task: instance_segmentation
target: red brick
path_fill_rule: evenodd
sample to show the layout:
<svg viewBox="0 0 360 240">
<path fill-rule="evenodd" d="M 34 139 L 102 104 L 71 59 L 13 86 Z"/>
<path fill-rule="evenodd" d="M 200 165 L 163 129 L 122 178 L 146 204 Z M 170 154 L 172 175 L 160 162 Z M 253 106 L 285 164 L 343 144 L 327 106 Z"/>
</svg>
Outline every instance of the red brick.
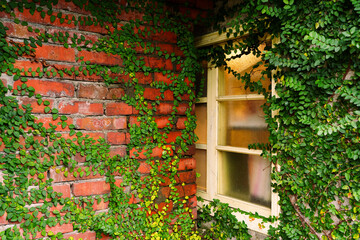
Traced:
<svg viewBox="0 0 360 240">
<path fill-rule="evenodd" d="M 160 103 L 160 104 L 156 106 L 157 112 L 158 114 L 165 115 L 171 114 L 173 111 L 173 107 L 174 105 L 170 103 Z"/>
<path fill-rule="evenodd" d="M 185 159 L 180 159 L 178 166 L 178 170 L 180 171 L 194 169 L 196 168 L 196 160 L 193 158 L 187 158 Z"/>
<path fill-rule="evenodd" d="M 133 113 L 133 107 L 123 102 L 114 102 L 106 104 L 106 115 L 110 116 L 119 115 L 129 115 Z"/>
<path fill-rule="evenodd" d="M 145 56 L 147 57 L 144 57 L 145 66 L 151 67 L 152 68 L 156 68 L 168 70 L 173 70 L 173 65 L 170 59 L 160 58 Z"/>
<path fill-rule="evenodd" d="M 106 181 L 97 181 L 95 182 L 90 182 L 74 183 L 73 186 L 73 194 L 76 196 L 83 196 L 96 195 L 105 194 L 110 192 L 110 184 L 105 182 Z M 121 179 L 117 179 L 115 182 L 115 184 L 119 187 L 122 181 Z"/>
<path fill-rule="evenodd" d="M 114 145 L 118 145 L 125 144 L 126 142 L 126 134 L 123 132 L 108 132 L 107 135 L 107 139 L 108 143 Z"/>
<path fill-rule="evenodd" d="M 42 104 L 40 106 L 38 103 L 36 99 L 25 98 L 21 98 L 20 101 L 20 103 L 25 105 L 30 104 L 32 108 L 32 113 L 44 113 L 44 110 L 46 106 Z M 53 105 L 54 101 L 51 99 L 43 99 L 45 102 L 45 100 L 49 102 L 51 104 L 47 106 L 51 108 L 53 107 Z"/>
<path fill-rule="evenodd" d="M 187 103 L 180 103 L 178 107 L 176 107 L 177 111 L 178 111 L 177 114 L 180 115 L 185 115 L 188 108 L 190 108 L 189 104 Z M 195 107 L 194 103 L 193 106 L 191 108 L 191 113 L 194 113 L 194 105 Z"/>
<path fill-rule="evenodd" d="M 34 38 L 38 36 L 38 33 L 28 31 L 28 26 L 21 26 L 23 25 L 7 22 L 3 22 L 4 26 L 9 28 L 10 29 L 6 31 L 7 35 L 8 36 L 20 38 L 23 38 L 34 37 Z M 43 32 L 45 31 L 44 28 L 36 26 L 35 28 L 33 25 L 29 24 L 29 26 L 30 26 L 34 29 L 38 28 L 41 31 L 39 32 Z"/>
<path fill-rule="evenodd" d="M 98 181 L 94 182 L 90 182 L 74 183 L 73 186 L 73 194 L 76 196 L 85 196 L 94 195 L 105 194 L 110 192 L 110 185 L 104 181 Z"/>
<path fill-rule="evenodd" d="M 80 84 L 79 88 L 78 93 L 79 98 L 101 99 L 105 99 L 108 93 L 108 89 L 106 87 L 102 86 L 95 85 L 91 84 Z"/>
<path fill-rule="evenodd" d="M 196 180 L 196 174 L 195 170 L 191 170 L 193 171 L 182 172 L 178 173 L 179 179 L 181 183 L 194 183 Z"/>
<path fill-rule="evenodd" d="M 71 38 L 75 37 L 74 36 L 74 34 L 76 34 L 78 39 L 82 37 L 80 36 L 84 36 L 85 38 L 86 39 L 79 44 L 76 46 L 83 46 L 87 40 L 93 42 L 88 44 L 87 46 L 90 47 L 92 46 L 92 43 L 97 42 L 98 38 L 98 36 L 94 34 L 88 33 L 84 34 L 79 34 L 79 32 L 75 30 L 61 30 L 53 28 L 51 28 L 47 30 L 47 33 L 54 35 L 55 34 L 59 35 L 61 32 L 64 36 L 66 33 L 70 35 L 69 36 L 67 43 L 70 44 L 72 44 L 73 43 Z M 49 42 L 53 42 L 52 39 L 49 39 Z M 56 41 L 55 43 L 57 43 Z"/>
<path fill-rule="evenodd" d="M 140 159 L 145 159 L 147 158 L 144 153 L 146 151 L 150 151 L 148 150 L 142 150 L 131 149 L 130 152 L 130 157 Z M 163 149 L 159 147 L 155 147 L 150 154 L 150 157 L 162 157 L 163 151 Z M 173 155 L 173 151 L 171 150 L 170 155 Z M 138 156 L 135 155 L 135 152 L 138 153 Z M 168 145 L 165 146 L 168 147 L 171 149 L 170 146 Z"/>
<path fill-rule="evenodd" d="M 65 0 L 59 0 L 57 4 L 53 8 L 67 10 L 73 12 L 85 14 L 90 14 L 90 12 L 85 10 L 84 8 L 81 8 L 77 6 L 72 2 L 69 2 Z"/>
<path fill-rule="evenodd" d="M 158 128 L 162 129 L 160 128 L 164 128 L 168 126 L 168 123 L 171 128 L 172 125 L 170 123 L 169 117 L 155 117 L 155 121 L 158 127 Z"/>
<path fill-rule="evenodd" d="M 160 89 L 147 88 L 146 87 L 143 95 L 145 99 L 154 100 L 161 99 L 170 101 L 174 99 L 173 92 L 169 90 L 164 91 L 163 96 L 165 97 L 161 98 L 161 93 Z"/>
<path fill-rule="evenodd" d="M 174 143 L 176 142 L 176 138 L 179 137 L 181 137 L 182 133 L 180 132 L 171 132 L 167 134 L 168 139 L 167 137 L 166 142 L 169 143 Z"/>
<path fill-rule="evenodd" d="M 34 88 L 36 94 L 40 94 L 44 96 L 59 97 L 73 97 L 74 95 L 74 91 L 75 89 L 73 83 L 61 82 L 46 81 L 40 80 L 28 80 L 26 83 L 27 86 L 30 86 Z M 18 87 L 16 86 L 21 86 L 23 83 L 17 80 L 14 84 L 14 88 Z"/>
<path fill-rule="evenodd" d="M 45 18 L 42 18 L 40 14 L 41 13 L 37 11 L 36 10 L 32 16 L 28 9 L 24 9 L 24 10 L 25 11 L 21 12 L 17 9 L 15 9 L 15 15 L 21 20 L 23 20 L 29 22 L 44 24 L 48 24 L 54 26 L 71 28 L 75 28 L 75 26 L 73 22 L 72 21 L 69 25 L 68 22 L 65 18 L 65 20 L 63 23 L 60 23 L 60 19 L 56 17 L 56 20 L 52 23 L 48 14 L 45 15 Z M 63 19 L 66 16 L 68 16 L 68 19 L 72 19 L 73 15 L 68 15 L 63 14 Z M 56 16 L 58 13 L 59 12 L 55 12 L 52 14 Z"/>
<path fill-rule="evenodd" d="M 111 146 L 110 151 L 109 153 L 110 157 L 115 157 L 113 156 L 119 155 L 120 157 L 124 157 L 126 155 L 126 151 L 127 147 L 125 146 L 120 146 L 118 147 L 112 147 Z"/>
<path fill-rule="evenodd" d="M 172 32 L 168 32 L 160 31 L 161 32 L 156 32 L 156 33 L 151 35 L 150 38 L 153 40 L 169 43 L 175 43 L 177 42 L 177 38 L 176 34 Z"/>
<path fill-rule="evenodd" d="M 143 161 L 142 162 L 141 160 L 140 165 L 137 171 L 138 171 L 142 174 L 146 174 L 150 173 L 151 167 L 150 165 Z"/>
<path fill-rule="evenodd" d="M 124 96 L 125 92 L 122 88 L 110 88 L 112 89 L 108 89 L 108 94 L 107 92 L 106 99 L 108 99 L 115 100 L 120 99 Z"/>
<path fill-rule="evenodd" d="M 94 52 L 86 51 L 82 51 L 78 53 L 79 58 L 80 57 L 84 57 L 84 61 L 89 61 L 92 63 L 96 64 L 113 65 L 122 65 L 122 60 L 120 56 L 109 54 L 102 52 Z"/>
<path fill-rule="evenodd" d="M 43 123 L 43 126 L 46 128 L 50 128 L 50 124 L 57 126 L 56 131 L 69 131 L 69 130 L 68 126 L 73 123 L 73 120 L 70 118 L 69 118 L 65 121 L 67 124 L 67 126 L 63 129 L 58 123 L 62 122 L 59 120 L 53 120 L 52 117 L 40 117 L 34 122 L 39 123 Z"/>
<path fill-rule="evenodd" d="M 195 195 L 197 191 L 196 184 L 188 184 L 190 185 L 186 185 L 183 187 L 184 189 L 185 196 L 188 196 Z"/>
<path fill-rule="evenodd" d="M 165 84 L 170 84 L 174 81 L 166 75 L 164 75 L 161 73 L 155 73 L 154 76 L 155 81 L 160 82 L 167 83 Z"/>
<path fill-rule="evenodd" d="M 8 224 L 9 223 L 6 219 L 7 215 L 6 212 L 1 216 L 0 217 L 0 224 Z"/>
<path fill-rule="evenodd" d="M 103 200 L 103 198 L 98 204 L 96 199 L 93 204 L 92 207 L 95 211 L 100 210 L 107 209 L 109 205 L 109 201 L 105 202 Z"/>
<path fill-rule="evenodd" d="M 62 225 L 58 224 L 53 227 L 46 226 L 46 229 L 44 229 L 48 232 L 50 231 L 54 233 L 55 234 L 60 233 L 58 232 L 65 233 L 71 232 L 73 231 L 73 227 L 72 224 L 68 223 L 69 224 L 64 224 Z M 37 233 L 35 238 L 38 238 L 43 237 L 40 232 L 38 233 Z"/>
<path fill-rule="evenodd" d="M 194 208 L 197 207 L 197 197 L 195 196 L 191 197 L 188 199 L 188 205 L 190 208 Z"/>
<path fill-rule="evenodd" d="M 72 237 L 72 239 L 77 240 L 81 239 L 88 240 L 96 240 L 96 233 L 94 232 L 86 232 L 84 233 L 70 233 L 64 234 L 64 238 L 66 239 L 70 239 L 68 238 Z"/>
<path fill-rule="evenodd" d="M 35 76 L 39 76 L 39 74 L 40 73 L 36 72 L 37 68 L 39 68 L 41 73 L 43 71 L 42 64 L 40 63 L 33 62 L 26 60 L 17 60 L 14 65 L 14 68 L 20 69 L 20 70 L 24 69 L 27 74 L 27 76 L 32 76 L 30 72 L 29 74 L 28 72 L 30 68 L 33 72 L 35 72 Z M 20 74 L 23 76 L 25 76 L 25 73 Z"/>
<path fill-rule="evenodd" d="M 63 198 L 69 197 L 70 199 L 71 195 L 70 190 L 70 185 L 68 184 L 64 184 L 66 185 L 60 185 L 52 186 L 54 191 L 55 192 L 64 194 L 62 195 L 62 199 Z"/>
<path fill-rule="evenodd" d="M 102 130 L 121 129 L 125 129 L 126 127 L 126 117 L 119 117 L 117 118 L 85 118 L 77 119 L 76 123 L 79 129 L 92 130 Z"/>
<path fill-rule="evenodd" d="M 71 48 L 67 48 L 60 46 L 44 45 L 41 47 L 37 47 L 36 50 L 36 57 L 42 59 L 57 61 L 62 61 L 75 62 L 75 50 Z"/>
<path fill-rule="evenodd" d="M 73 171 L 78 171 L 78 170 L 79 168 L 83 170 L 85 174 L 81 177 L 80 178 L 79 171 L 77 177 L 74 177 L 74 175 L 72 172 L 68 172 L 68 176 L 66 177 L 64 176 L 64 172 L 60 171 L 60 169 L 50 169 L 50 178 L 52 178 L 54 182 L 61 182 L 79 180 L 83 180 L 100 178 L 104 177 L 99 174 L 94 175 L 92 169 L 90 169 L 90 173 L 91 172 L 89 176 L 86 176 L 86 174 L 84 170 L 86 168 L 84 167 L 81 167 L 77 168 Z"/>
<path fill-rule="evenodd" d="M 174 50 L 175 45 L 172 44 L 158 43 L 155 45 L 158 47 L 160 47 L 161 51 L 164 52 L 166 51 L 171 54 Z"/>
<path fill-rule="evenodd" d="M 185 129 L 186 127 L 187 118 L 185 117 L 179 117 L 176 124 L 176 128 L 179 129 Z"/>
<path fill-rule="evenodd" d="M 79 102 L 67 102 L 63 101 L 59 103 L 59 108 L 58 106 L 59 113 L 68 114 L 75 114 L 77 113 L 87 115 L 102 115 L 103 113 L 103 105 L 100 103 Z"/>
<path fill-rule="evenodd" d="M 79 22 L 79 30 L 90 32 L 96 33 L 107 34 L 110 32 L 113 32 L 114 28 L 114 27 L 110 25 L 106 25 L 110 28 L 106 29 L 105 25 L 103 26 L 99 25 L 101 24 L 93 25 L 95 24 L 90 25 L 86 25 L 85 21 L 84 23 Z M 123 25 L 119 24 L 118 27 L 119 28 Z"/>
<path fill-rule="evenodd" d="M 138 117 L 134 116 L 131 116 L 130 119 L 129 123 L 131 127 L 132 126 L 134 125 L 134 124 L 138 126 L 140 126 L 140 121 L 138 121 Z"/>
</svg>

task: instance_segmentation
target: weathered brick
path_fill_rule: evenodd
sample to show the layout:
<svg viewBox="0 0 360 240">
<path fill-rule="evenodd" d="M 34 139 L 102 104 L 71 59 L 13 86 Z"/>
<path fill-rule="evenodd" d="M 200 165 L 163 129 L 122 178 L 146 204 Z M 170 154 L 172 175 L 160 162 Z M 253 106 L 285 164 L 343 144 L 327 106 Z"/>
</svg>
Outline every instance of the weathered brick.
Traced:
<svg viewBox="0 0 360 240">
<path fill-rule="evenodd" d="M 140 164 L 139 168 L 136 170 L 138 171 L 142 174 L 146 174 L 150 173 L 151 167 L 151 166 L 144 161 L 141 161 Z"/>
<path fill-rule="evenodd" d="M 23 12 L 21 12 L 17 9 L 15 9 L 15 14 L 20 20 L 24 20 L 24 21 L 42 24 L 48 24 L 54 26 L 70 28 L 75 28 L 75 26 L 73 22 L 72 21 L 69 25 L 67 20 L 66 20 L 62 23 L 61 23 L 59 18 L 56 17 L 55 21 L 51 23 L 51 18 L 47 13 L 44 18 L 41 17 L 40 12 L 36 11 L 32 15 L 29 10 L 29 9 L 24 8 Z M 68 19 L 72 19 L 73 15 L 67 15 L 63 14 L 62 18 L 68 17 Z M 57 16 L 58 12 L 55 12 L 54 11 L 53 15 Z"/>
<path fill-rule="evenodd" d="M 173 92 L 169 90 L 164 91 L 163 96 L 164 97 L 161 97 L 161 93 L 160 89 L 146 88 L 145 89 L 143 96 L 145 99 L 154 100 L 161 99 L 169 101 L 174 99 Z"/>
<path fill-rule="evenodd" d="M 64 234 L 64 238 L 67 239 L 69 239 L 71 236 L 73 240 L 78 240 L 82 239 L 87 240 L 96 240 L 96 233 L 94 232 L 86 232 L 84 233 L 68 233 Z"/>
<path fill-rule="evenodd" d="M 30 70 L 33 72 L 35 72 L 35 75 L 33 76 L 39 76 L 39 74 L 37 71 L 39 68 L 39 72 L 42 72 L 43 70 L 42 64 L 40 63 L 33 62 L 26 60 L 17 60 L 14 65 L 14 68 L 20 69 L 20 70 L 24 69 L 24 72 L 21 73 L 22 76 L 25 76 L 25 71 L 27 74 L 27 76 L 32 76 L 29 71 Z"/>
<path fill-rule="evenodd" d="M 195 195 L 197 191 L 196 184 L 188 184 L 190 185 L 185 185 L 184 188 L 184 192 L 185 196 L 188 196 Z"/>
<path fill-rule="evenodd" d="M 73 12 L 85 14 L 90 14 L 90 12 L 85 10 L 84 8 L 81 8 L 76 5 L 72 2 L 69 2 L 65 0 L 58 0 L 58 2 L 54 7 L 54 8 L 59 9 L 67 10 Z"/>
<path fill-rule="evenodd" d="M 176 142 L 176 138 L 179 137 L 181 137 L 182 133 L 180 132 L 169 132 L 167 135 L 167 137 L 166 142 L 169 143 L 174 143 Z"/>
<path fill-rule="evenodd" d="M 72 83 L 64 82 L 46 81 L 42 80 L 29 80 L 26 82 L 27 86 L 30 86 L 34 88 L 36 93 L 40 94 L 44 96 L 59 97 L 73 97 L 74 95 L 74 91 L 75 89 L 73 84 Z M 22 82 L 18 81 L 17 80 L 14 84 L 15 88 L 22 85 Z"/>
<path fill-rule="evenodd" d="M 39 105 L 36 99 L 28 98 L 23 97 L 23 98 L 20 99 L 20 103 L 25 105 L 30 104 L 32 108 L 32 113 L 44 113 L 44 110 L 46 106 L 43 104 Z M 50 104 L 49 103 L 48 107 L 52 108 L 53 106 L 54 101 L 51 99 L 43 99 L 44 101 L 48 101 Z"/>
<path fill-rule="evenodd" d="M 173 111 L 173 106 L 175 106 L 171 103 L 160 103 L 160 104 L 156 106 L 157 114 L 166 115 L 171 114 Z"/>
<path fill-rule="evenodd" d="M 73 123 L 73 119 L 69 118 L 65 121 L 67 124 L 68 125 L 64 128 L 63 128 L 57 123 L 61 123 L 61 121 L 59 120 L 53 120 L 53 118 L 51 117 L 38 117 L 38 119 L 34 122 L 39 123 L 43 123 L 43 126 L 46 128 L 50 128 L 50 124 L 57 126 L 56 131 L 69 131 L 69 130 L 68 126 Z"/>
<path fill-rule="evenodd" d="M 107 135 L 107 139 L 108 143 L 114 145 L 118 145 L 125 144 L 126 142 L 126 134 L 123 132 L 108 132 Z"/>
<path fill-rule="evenodd" d="M 185 159 L 180 159 L 178 166 L 178 170 L 180 171 L 194 169 L 196 168 L 196 160 L 193 158 L 187 158 Z"/>
<path fill-rule="evenodd" d="M 195 170 L 191 170 L 193 171 L 181 172 L 178 173 L 178 174 L 180 182 L 185 183 L 194 183 L 196 180 L 196 174 Z"/>
<path fill-rule="evenodd" d="M 8 224 L 8 221 L 6 220 L 7 214 L 5 213 L 1 216 L 0 217 L 0 224 Z"/>
<path fill-rule="evenodd" d="M 112 102 L 107 104 L 106 105 L 106 115 L 110 116 L 119 115 L 129 115 L 133 113 L 133 107 L 123 102 Z"/>
<path fill-rule="evenodd" d="M 75 114 L 77 113 L 87 115 L 102 115 L 103 113 L 103 105 L 100 103 L 78 102 L 80 101 L 73 102 L 67 101 L 63 101 L 59 103 L 59 108 L 58 106 L 59 113 L 68 114 Z"/>
<path fill-rule="evenodd" d="M 86 51 L 82 51 L 78 53 L 79 58 L 80 57 L 84 57 L 84 61 L 89 61 L 92 63 L 96 64 L 113 65 L 122 65 L 122 61 L 121 57 L 116 55 L 104 53 L 105 52 L 94 52 Z"/>
<path fill-rule="evenodd" d="M 185 117 L 179 117 L 176 124 L 176 128 L 179 129 L 184 129 L 186 128 L 185 123 L 187 122 L 187 118 Z"/>
<path fill-rule="evenodd" d="M 88 176 L 87 177 L 85 171 L 85 167 L 81 167 L 77 168 L 73 171 L 78 171 L 80 168 L 83 172 L 84 170 L 84 175 L 81 177 L 80 178 L 79 171 L 77 176 L 76 178 L 73 173 L 69 172 L 67 177 L 64 176 L 64 172 L 57 168 L 58 169 L 50 169 L 50 178 L 52 178 L 54 182 L 61 182 L 79 180 L 83 180 L 100 178 L 104 177 L 99 174 L 95 174 L 95 176 L 92 172 L 94 171 L 89 170 L 91 171 L 90 175 Z"/>
<path fill-rule="evenodd" d="M 106 100 L 107 99 L 115 100 L 120 99 L 124 96 L 125 92 L 124 89 L 120 88 L 111 88 L 110 90 L 109 88 L 106 96 Z"/>
<path fill-rule="evenodd" d="M 170 59 L 160 58 L 145 56 L 147 57 L 144 57 L 145 66 L 151 67 L 152 68 L 156 68 L 168 70 L 173 70 L 173 65 Z"/>
<path fill-rule="evenodd" d="M 80 84 L 79 87 L 78 94 L 79 98 L 101 99 L 105 99 L 108 93 L 108 89 L 104 86 L 100 86 L 91 84 Z"/>
<path fill-rule="evenodd" d="M 89 182 L 73 183 L 73 187 L 72 188 L 74 196 L 83 196 L 96 195 L 105 194 L 110 192 L 110 184 L 105 182 L 106 181 L 96 181 L 94 182 Z M 119 187 L 122 181 L 121 179 L 116 179 L 115 184 Z"/>
<path fill-rule="evenodd" d="M 110 151 L 109 153 L 110 157 L 115 157 L 113 156 L 119 155 L 120 157 L 124 157 L 126 155 L 126 151 L 127 147 L 125 146 L 120 146 L 116 147 L 110 147 Z"/>
<path fill-rule="evenodd" d="M 170 123 L 169 117 L 155 117 L 155 121 L 158 127 L 159 128 L 161 129 L 167 127 L 169 124 L 170 128 L 172 125 Z"/>
<path fill-rule="evenodd" d="M 121 129 L 125 129 L 126 127 L 126 117 L 119 117 L 117 118 L 84 118 L 78 119 L 77 118 L 76 123 L 79 129 L 92 130 L 104 130 Z"/>
<path fill-rule="evenodd" d="M 65 184 L 63 185 L 58 185 L 52 186 L 54 191 L 55 192 L 61 193 L 63 194 L 62 197 L 63 198 L 69 197 L 70 199 L 71 195 L 70 190 L 70 186 L 69 184 Z"/>
<path fill-rule="evenodd" d="M 168 77 L 169 76 L 162 74 L 164 73 L 155 73 L 154 76 L 154 80 L 158 82 L 162 82 L 167 84 L 171 84 L 173 81 L 170 76 Z"/>
<path fill-rule="evenodd" d="M 75 62 L 75 50 L 72 48 L 66 48 L 61 46 L 45 45 L 40 46 L 42 47 L 37 47 L 36 50 L 36 57 L 42 59 L 57 61 Z"/>
<path fill-rule="evenodd" d="M 38 33 L 28 31 L 28 26 L 21 26 L 23 25 L 7 22 L 3 22 L 4 26 L 9 28 L 10 29 L 6 31 L 7 35 L 12 37 L 23 38 L 34 37 L 34 38 L 38 36 Z M 31 26 L 40 30 L 41 33 L 45 31 L 44 28 L 37 26 L 36 27 L 30 24 L 28 25 Z"/>
</svg>

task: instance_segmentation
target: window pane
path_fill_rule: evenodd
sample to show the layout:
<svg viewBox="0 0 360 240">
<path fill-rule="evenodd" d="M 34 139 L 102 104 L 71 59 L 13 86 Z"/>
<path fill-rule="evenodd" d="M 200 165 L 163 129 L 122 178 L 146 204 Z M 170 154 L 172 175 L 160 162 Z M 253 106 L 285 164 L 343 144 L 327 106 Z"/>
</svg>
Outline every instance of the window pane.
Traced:
<svg viewBox="0 0 360 240">
<path fill-rule="evenodd" d="M 195 134 L 197 135 L 199 139 L 196 143 L 202 144 L 206 144 L 207 142 L 207 107 L 206 103 L 197 103 L 195 107 L 195 113 L 197 120 L 197 126 L 195 130 Z"/>
<path fill-rule="evenodd" d="M 231 197 L 268 207 L 270 207 L 271 203 L 270 169 L 270 163 L 266 160 L 259 156 L 226 152 L 221 152 L 221 158 L 219 162 L 219 193 Z"/>
<path fill-rule="evenodd" d="M 207 191 L 206 190 L 206 179 L 207 167 L 206 150 L 197 149 L 195 153 L 194 157 L 196 160 L 196 172 L 199 173 L 200 173 L 200 177 L 196 179 L 196 183 L 199 190 Z"/>
<path fill-rule="evenodd" d="M 221 102 L 219 110 L 219 144 L 222 145 L 247 148 L 249 144 L 260 143 L 268 143 L 269 132 L 267 130 L 267 124 L 265 123 L 264 114 L 261 107 L 265 102 L 264 100 L 249 100 L 247 101 L 237 101 Z"/>
<path fill-rule="evenodd" d="M 227 62 L 228 66 L 242 75 L 246 73 L 251 74 L 251 80 L 254 82 L 260 80 L 265 88 L 271 90 L 269 89 L 270 83 L 270 79 L 266 77 L 263 79 L 261 79 L 262 75 L 261 72 L 265 69 L 264 65 L 260 65 L 260 66 L 253 70 L 252 69 L 253 66 L 258 63 L 262 59 L 259 57 L 257 57 L 251 54 L 245 55 L 240 58 L 233 59 Z M 222 78 L 223 78 L 219 85 L 220 86 L 219 93 L 220 96 L 229 95 L 239 95 L 255 93 L 257 92 L 252 92 L 248 89 L 245 90 L 245 84 L 239 80 L 231 73 L 229 73 L 222 68 L 220 71 L 223 75 Z M 263 46 L 260 48 L 262 49 L 265 47 Z"/>
</svg>

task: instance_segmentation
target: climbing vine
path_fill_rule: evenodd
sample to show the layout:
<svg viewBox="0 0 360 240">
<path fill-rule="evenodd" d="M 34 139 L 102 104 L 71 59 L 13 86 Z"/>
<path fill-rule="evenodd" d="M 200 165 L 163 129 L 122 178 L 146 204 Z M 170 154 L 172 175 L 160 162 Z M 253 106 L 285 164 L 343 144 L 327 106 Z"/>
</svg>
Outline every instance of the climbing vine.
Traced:
<svg viewBox="0 0 360 240">
<path fill-rule="evenodd" d="M 48 228 L 60 224 L 72 224 L 74 230 L 81 232 L 89 230 L 95 231 L 98 238 L 105 236 L 116 239 L 200 239 L 188 201 L 189 197 L 180 195 L 185 185 L 178 182 L 178 165 L 180 159 L 197 138 L 194 134 L 195 119 L 192 113 L 192 105 L 195 99 L 193 85 L 199 66 L 192 42 L 191 25 L 188 18 L 170 11 L 165 11 L 164 2 L 134 1 L 127 5 L 117 4 L 112 1 L 102 1 L 100 6 L 98 1 L 72 1 L 76 6 L 91 12 L 92 16 L 69 17 L 64 14 L 53 11 L 56 1 L 1 1 L 1 11 L 10 15 L 14 23 L 26 26 L 29 33 L 35 32 L 36 36 L 25 39 L 21 42 L 7 40 L 7 28 L 0 22 L 1 46 L 1 70 L 15 81 L 23 82 L 15 88 L 1 84 L 1 127 L 0 136 L 3 149 L 0 160 L 3 181 L 0 187 L 0 216 L 4 216 L 12 224 L 0 233 L 1 239 L 29 239 L 33 237 L 47 237 L 53 239 L 64 239 L 62 232 L 54 233 Z M 137 123 L 130 126 L 129 132 L 131 136 L 127 154 L 123 157 L 109 155 L 109 146 L 104 139 L 96 140 L 78 131 L 73 124 L 68 124 L 66 115 L 60 115 L 58 109 L 50 107 L 50 102 L 39 94 L 35 94 L 36 89 L 26 84 L 28 76 L 37 77 L 76 76 L 100 76 L 107 85 L 116 84 L 123 85 L 127 92 L 122 100 L 138 111 Z M 52 187 L 52 179 L 46 176 L 50 168 L 66 177 L 73 178 L 94 175 L 104 176 L 111 189 L 111 193 L 95 197 L 64 197 Z M 122 64 L 108 66 L 93 63 L 84 57 L 76 57 L 76 64 L 70 68 L 63 68 L 36 57 L 36 49 L 46 42 L 61 44 L 67 49 L 72 48 L 78 51 L 90 51 L 104 53 L 122 60 Z M 29 26 L 27 22 L 19 20 L 14 12 L 26 10 L 33 14 L 40 14 L 42 19 L 49 18 L 52 24 L 57 20 L 62 24 L 101 27 L 107 28 L 107 34 L 95 41 L 87 40 L 86 36 L 59 32 L 51 33 Z M 154 116 L 166 90 L 170 90 L 175 95 L 168 125 L 160 130 Z M 154 100 L 143 98 L 145 87 L 136 76 L 140 72 L 146 76 L 154 72 L 161 73 L 169 79 L 171 83 L 153 81 L 150 86 L 160 90 L 161 95 Z M 166 32 L 171 32 L 178 35 L 177 44 L 182 52 L 183 56 L 162 49 L 153 45 L 147 38 Z M 20 104 L 18 96 L 38 99 L 37 103 L 44 108 L 44 114 L 50 114 L 53 121 L 58 123 L 46 126 L 33 115 L 30 104 Z M 185 114 L 188 119 L 184 129 L 175 141 L 167 141 L 168 135 L 175 123 L 180 103 L 187 103 Z M 160 66 L 152 66 L 146 56 L 156 56 L 180 65 L 182 70 L 178 73 Z M 42 64 L 43 69 L 23 69 L 14 67 L 15 60 L 25 57 Z M 109 211 L 95 214 L 92 205 L 96 202 L 109 202 Z M 130 12 L 137 12 L 140 17 L 125 23 L 115 16 Z M 149 174 L 144 176 L 138 172 L 140 165 L 138 156 L 144 156 L 146 164 L 150 167 Z M 168 186 L 170 195 L 160 200 L 160 186 Z M 78 155 L 85 158 L 84 165 L 80 167 L 76 159 Z M 65 137 L 57 130 L 66 128 L 69 132 L 69 137 Z M 152 152 L 161 149 L 160 157 L 153 157 Z M 138 49 L 142 51 L 142 55 L 138 55 Z"/>
<path fill-rule="evenodd" d="M 269 145 L 255 145 L 250 147 L 263 149 L 263 155 L 269 159 L 274 166 L 272 173 L 274 191 L 279 194 L 281 211 L 277 227 L 270 227 L 269 239 L 358 239 L 360 231 L 359 222 L 359 173 L 360 169 L 359 160 L 359 83 L 360 73 L 359 2 L 342 0 L 334 1 L 299 1 L 287 0 L 275 1 L 259 0 L 257 1 L 243 1 L 239 4 L 229 4 L 223 1 L 218 10 L 219 14 L 216 23 L 220 33 L 225 33 L 233 39 L 222 47 L 212 47 L 204 49 L 205 55 L 217 66 L 222 66 L 244 83 L 246 87 L 265 95 L 268 104 L 264 108 L 270 133 Z M 226 54 L 238 49 L 236 58 L 250 53 L 260 55 L 258 46 L 271 37 L 273 44 L 265 49 L 261 63 L 267 68 L 262 72 L 264 76 L 273 76 L 276 93 L 273 97 L 260 81 L 254 81 L 250 75 L 241 75 L 226 64 Z"/>
</svg>

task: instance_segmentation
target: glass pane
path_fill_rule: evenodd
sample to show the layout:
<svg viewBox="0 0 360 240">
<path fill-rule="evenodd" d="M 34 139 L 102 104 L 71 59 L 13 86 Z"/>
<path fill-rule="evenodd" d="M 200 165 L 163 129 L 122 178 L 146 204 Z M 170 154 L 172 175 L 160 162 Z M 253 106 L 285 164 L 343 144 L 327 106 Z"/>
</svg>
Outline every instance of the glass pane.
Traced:
<svg viewBox="0 0 360 240">
<path fill-rule="evenodd" d="M 206 103 L 197 103 L 195 107 L 195 113 L 197 121 L 197 126 L 195 130 L 195 134 L 197 135 L 199 139 L 196 143 L 202 144 L 206 144 L 207 142 L 207 107 Z"/>
<path fill-rule="evenodd" d="M 259 156 L 226 152 L 221 152 L 221 159 L 219 163 L 219 193 L 231 197 L 257 204 L 270 208 L 271 202 L 270 167 L 270 163 L 266 160 Z"/>
<path fill-rule="evenodd" d="M 206 150 L 197 149 L 195 153 L 194 157 L 196 160 L 196 172 L 199 173 L 200 173 L 200 177 L 196 179 L 197 188 L 200 190 L 206 191 L 206 179 L 207 167 Z"/>
<path fill-rule="evenodd" d="M 237 101 L 221 102 L 219 110 L 219 144 L 223 145 L 248 148 L 248 144 L 261 143 L 268 143 L 269 132 L 267 130 L 267 125 L 265 122 L 264 114 L 261 107 L 265 102 L 265 100 L 248 100 L 246 101 Z"/>
<path fill-rule="evenodd" d="M 228 61 L 228 66 L 242 75 L 246 73 L 251 74 L 251 78 L 253 82 L 260 80 L 265 88 L 270 90 L 269 88 L 270 84 L 270 80 L 267 76 L 261 79 L 262 75 L 261 72 L 266 68 L 262 65 L 253 70 L 252 69 L 253 66 L 258 63 L 262 59 L 259 57 L 254 56 L 256 55 L 248 54 L 250 55 L 245 55 L 240 58 L 234 59 Z M 248 89 L 245 90 L 245 84 L 236 78 L 233 74 L 226 71 L 226 73 L 222 67 L 223 81 L 219 85 L 220 87 L 219 92 L 220 96 L 229 95 L 240 95 L 254 93 L 258 92 L 252 92 Z M 263 51 L 264 46 L 260 47 Z"/>
</svg>

